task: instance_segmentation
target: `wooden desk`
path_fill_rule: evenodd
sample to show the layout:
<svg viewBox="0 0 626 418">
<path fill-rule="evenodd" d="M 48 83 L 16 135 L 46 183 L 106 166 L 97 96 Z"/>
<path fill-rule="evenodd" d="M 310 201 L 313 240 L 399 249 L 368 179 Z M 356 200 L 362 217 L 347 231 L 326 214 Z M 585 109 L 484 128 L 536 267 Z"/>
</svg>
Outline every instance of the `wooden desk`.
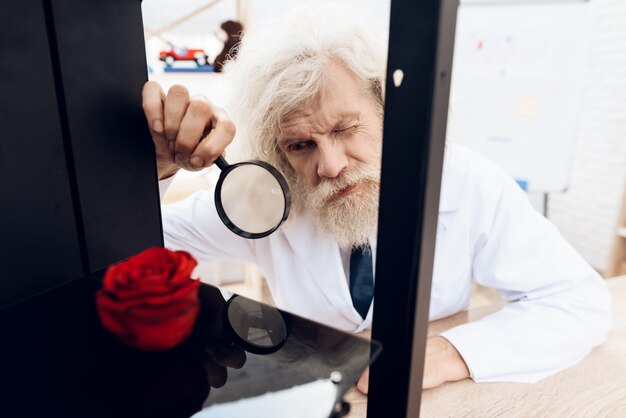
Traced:
<svg viewBox="0 0 626 418">
<path fill-rule="evenodd" d="M 595 349 L 579 364 L 534 384 L 502 383 L 475 383 L 469 379 L 458 382 L 445 384 L 437 388 L 424 391 L 422 397 L 421 416 L 426 417 L 592 417 L 626 417 L 626 276 L 606 280 L 613 296 L 612 307 L 614 324 L 606 343 Z M 429 327 L 429 334 L 437 334 L 458 324 L 474 321 L 498 309 L 498 305 L 464 312 L 432 323 Z M 353 389 L 345 398 L 352 404 L 350 418 L 366 417 L 367 398 Z"/>
</svg>

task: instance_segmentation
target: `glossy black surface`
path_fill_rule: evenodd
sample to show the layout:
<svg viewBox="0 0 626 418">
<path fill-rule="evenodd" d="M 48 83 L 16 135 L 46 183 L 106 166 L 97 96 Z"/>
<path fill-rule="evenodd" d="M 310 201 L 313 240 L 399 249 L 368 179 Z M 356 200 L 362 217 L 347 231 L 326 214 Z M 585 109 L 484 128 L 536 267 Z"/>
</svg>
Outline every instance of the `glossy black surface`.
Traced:
<svg viewBox="0 0 626 418">
<path fill-rule="evenodd" d="M 55 57 L 58 62 L 67 131 L 74 163 L 74 173 L 83 232 L 89 272 L 93 273 L 149 247 L 162 245 L 162 236 L 154 145 L 150 136 L 141 105 L 141 90 L 147 79 L 146 57 L 140 0 L 47 0 L 54 29 Z"/>
<path fill-rule="evenodd" d="M 3 267 L 0 276 L 0 307 L 83 275 L 79 238 L 75 223 L 70 177 L 66 156 L 49 45 L 45 10 L 40 0 L 24 0 L 5 4 L 7 8 L 0 16 L 0 125 L 3 139 L 0 143 L 0 176 L 3 180 L 0 207 L 0 238 L 2 245 L 0 263 Z M 53 274 L 41 275 L 41 264 L 45 264 Z"/>
<path fill-rule="evenodd" d="M 8 3 L 0 16 L 0 82 L 0 175 L 3 179 L 2 200 L 0 204 L 0 263 L 4 266 L 0 278 L 0 306 L 5 306 L 67 282 L 78 279 L 128 257 L 145 248 L 162 245 L 162 236 L 154 149 L 141 108 L 141 89 L 147 78 L 140 0 L 24 0 Z M 40 274 L 44 265 L 48 274 Z"/>
<path fill-rule="evenodd" d="M 232 342 L 224 331 L 222 314 L 225 302 L 219 289 L 203 284 L 200 289 L 202 308 L 191 337 L 174 349 L 159 353 L 139 352 L 124 345 L 100 326 L 93 300 L 99 282 L 94 279 L 82 279 L 0 311 L 0 328 L 2 332 L 2 343 L 0 347 L 1 391 L 0 417 L 189 417 L 204 407 L 284 389 L 329 377 L 331 372 L 339 371 L 344 378 L 337 386 L 337 398 L 350 387 L 369 363 L 370 345 L 366 340 L 293 316 L 291 329 L 285 345 L 277 352 L 267 355 L 247 353 Z M 211 387 L 222 384 L 227 370 L 228 377 L 224 386 L 218 390 Z M 222 367 L 219 363 L 238 368 L 244 362 L 240 369 Z"/>
</svg>

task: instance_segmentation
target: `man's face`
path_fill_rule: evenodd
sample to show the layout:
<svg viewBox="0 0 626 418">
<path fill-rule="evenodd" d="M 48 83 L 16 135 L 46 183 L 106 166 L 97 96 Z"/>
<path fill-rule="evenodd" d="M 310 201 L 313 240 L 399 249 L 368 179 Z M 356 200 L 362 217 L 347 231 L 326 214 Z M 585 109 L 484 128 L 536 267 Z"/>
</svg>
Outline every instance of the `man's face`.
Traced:
<svg viewBox="0 0 626 418">
<path fill-rule="evenodd" d="M 332 62 L 328 67 L 325 81 L 319 94 L 300 109 L 283 120 L 278 144 L 297 176 L 291 181 L 295 186 L 294 195 L 312 212 L 321 228 L 335 237 L 340 246 L 347 248 L 357 245 L 364 245 L 376 230 L 380 168 L 382 125 L 381 113 L 373 98 L 361 89 L 356 78 L 340 64 Z"/>
</svg>

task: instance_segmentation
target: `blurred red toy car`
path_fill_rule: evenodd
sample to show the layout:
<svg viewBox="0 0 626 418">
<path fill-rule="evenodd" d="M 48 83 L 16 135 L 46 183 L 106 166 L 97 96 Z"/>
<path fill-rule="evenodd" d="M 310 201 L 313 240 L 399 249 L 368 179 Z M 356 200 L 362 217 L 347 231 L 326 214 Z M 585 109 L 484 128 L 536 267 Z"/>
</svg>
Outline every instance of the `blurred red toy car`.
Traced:
<svg viewBox="0 0 626 418">
<path fill-rule="evenodd" d="M 164 62 L 169 66 L 173 65 L 177 61 L 193 61 L 199 66 L 205 66 L 208 62 L 208 57 L 203 49 L 172 48 L 167 50 L 163 50 L 159 52 L 159 59 Z"/>
</svg>

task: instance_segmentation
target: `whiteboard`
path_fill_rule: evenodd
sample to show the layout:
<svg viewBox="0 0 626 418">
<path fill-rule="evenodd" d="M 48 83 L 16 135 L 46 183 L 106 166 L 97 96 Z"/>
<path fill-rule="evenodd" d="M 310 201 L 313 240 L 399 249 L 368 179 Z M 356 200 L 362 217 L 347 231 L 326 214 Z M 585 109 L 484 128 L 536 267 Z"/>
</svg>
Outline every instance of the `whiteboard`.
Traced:
<svg viewBox="0 0 626 418">
<path fill-rule="evenodd" d="M 591 36 L 591 11 L 589 2 L 537 1 L 513 3 L 483 0 L 479 2 L 464 2 L 459 9 L 455 45 L 448 128 L 448 140 L 476 150 L 502 167 L 527 191 L 552 192 L 567 190 L 570 164 L 576 140 L 583 95 L 584 78 Z"/>
</svg>

